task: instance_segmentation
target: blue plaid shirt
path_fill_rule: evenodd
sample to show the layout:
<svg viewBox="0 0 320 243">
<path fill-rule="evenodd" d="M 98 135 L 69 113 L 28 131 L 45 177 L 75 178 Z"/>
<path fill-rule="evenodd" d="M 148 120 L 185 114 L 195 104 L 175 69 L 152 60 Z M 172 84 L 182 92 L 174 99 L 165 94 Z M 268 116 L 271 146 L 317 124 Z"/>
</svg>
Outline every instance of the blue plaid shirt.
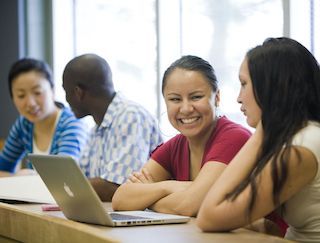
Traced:
<svg viewBox="0 0 320 243">
<path fill-rule="evenodd" d="M 147 162 L 149 155 L 162 141 L 157 122 L 143 107 L 131 101 L 126 100 L 121 93 L 117 93 L 108 108 L 101 125 L 93 127 L 89 142 L 85 147 L 80 156 L 80 166 L 82 170 L 88 178 L 100 177 L 108 181 L 118 184 L 123 184 L 126 180 L 129 173 L 139 170 L 141 166 Z"/>
</svg>

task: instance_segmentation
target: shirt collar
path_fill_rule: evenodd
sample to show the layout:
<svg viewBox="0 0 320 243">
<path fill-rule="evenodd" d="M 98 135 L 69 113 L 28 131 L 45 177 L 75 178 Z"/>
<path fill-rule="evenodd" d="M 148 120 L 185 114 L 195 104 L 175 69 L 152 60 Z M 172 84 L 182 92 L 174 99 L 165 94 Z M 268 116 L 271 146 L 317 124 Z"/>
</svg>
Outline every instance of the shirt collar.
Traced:
<svg viewBox="0 0 320 243">
<path fill-rule="evenodd" d="M 104 116 L 103 120 L 99 127 L 100 128 L 106 128 L 110 127 L 114 118 L 114 113 L 117 112 L 119 104 L 123 103 L 124 99 L 125 101 L 126 99 L 122 93 L 121 92 L 117 92 L 109 105 L 107 111 Z"/>
</svg>

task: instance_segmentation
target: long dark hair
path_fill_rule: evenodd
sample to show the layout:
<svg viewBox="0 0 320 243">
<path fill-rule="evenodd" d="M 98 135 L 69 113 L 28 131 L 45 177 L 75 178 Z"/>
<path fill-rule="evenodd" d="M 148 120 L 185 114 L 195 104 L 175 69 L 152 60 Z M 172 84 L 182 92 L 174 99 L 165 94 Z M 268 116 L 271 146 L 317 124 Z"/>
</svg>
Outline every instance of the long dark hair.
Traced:
<svg viewBox="0 0 320 243">
<path fill-rule="evenodd" d="M 289 38 L 268 38 L 263 44 L 252 49 L 246 55 L 255 98 L 262 111 L 262 123 L 264 134 L 261 148 L 257 157 L 255 168 L 250 177 L 241 184 L 226 197 L 233 200 L 250 184 L 252 191 L 252 196 L 248 211 L 252 211 L 257 194 L 258 183 L 261 172 L 267 163 L 271 160 L 273 185 L 273 202 L 276 207 L 280 206 L 280 192 L 287 178 L 288 173 L 289 153 L 293 150 L 292 142 L 294 135 L 300 130 L 307 125 L 308 121 L 315 121 L 320 122 L 320 73 L 319 64 L 313 56 L 306 48 L 296 41 Z"/>
<path fill-rule="evenodd" d="M 168 76 L 177 68 L 178 68 L 190 71 L 195 71 L 199 72 L 204 76 L 211 86 L 213 90 L 213 92 L 217 92 L 218 90 L 218 81 L 216 77 L 215 72 L 213 68 L 210 63 L 203 59 L 199 57 L 191 55 L 185 55 L 187 56 L 182 56 L 182 57 L 171 64 L 165 72 L 163 77 L 162 84 L 162 94 L 166 85 Z"/>
</svg>

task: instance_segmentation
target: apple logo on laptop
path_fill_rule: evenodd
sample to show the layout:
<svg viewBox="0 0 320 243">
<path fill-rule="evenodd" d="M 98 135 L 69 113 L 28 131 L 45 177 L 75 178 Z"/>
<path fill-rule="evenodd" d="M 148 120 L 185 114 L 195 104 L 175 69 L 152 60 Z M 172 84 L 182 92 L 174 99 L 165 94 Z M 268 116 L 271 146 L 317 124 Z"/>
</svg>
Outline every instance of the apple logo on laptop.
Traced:
<svg viewBox="0 0 320 243">
<path fill-rule="evenodd" d="M 74 195 L 72 191 L 70 190 L 69 186 L 66 185 L 66 183 L 64 183 L 64 186 L 63 186 L 65 190 L 70 197 L 74 197 Z"/>
</svg>

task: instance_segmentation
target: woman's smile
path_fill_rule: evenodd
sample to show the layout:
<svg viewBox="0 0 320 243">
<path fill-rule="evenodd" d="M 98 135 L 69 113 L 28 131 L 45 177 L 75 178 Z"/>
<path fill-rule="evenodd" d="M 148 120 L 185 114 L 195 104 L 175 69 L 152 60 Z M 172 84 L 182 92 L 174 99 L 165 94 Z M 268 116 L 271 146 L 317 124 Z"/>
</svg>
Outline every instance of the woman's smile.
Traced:
<svg viewBox="0 0 320 243">
<path fill-rule="evenodd" d="M 195 117 L 193 118 L 184 118 L 178 119 L 184 124 L 190 124 L 195 123 L 198 119 L 199 121 L 200 117 Z"/>
<path fill-rule="evenodd" d="M 186 70 L 178 68 L 173 71 L 167 79 L 167 83 L 164 89 L 164 96 L 167 108 L 169 120 L 172 126 L 188 138 L 203 138 L 204 134 L 210 133 L 214 127 L 214 121 L 216 116 L 215 111 L 217 102 L 219 102 L 219 94 L 214 93 L 210 84 L 200 72 Z"/>
</svg>

